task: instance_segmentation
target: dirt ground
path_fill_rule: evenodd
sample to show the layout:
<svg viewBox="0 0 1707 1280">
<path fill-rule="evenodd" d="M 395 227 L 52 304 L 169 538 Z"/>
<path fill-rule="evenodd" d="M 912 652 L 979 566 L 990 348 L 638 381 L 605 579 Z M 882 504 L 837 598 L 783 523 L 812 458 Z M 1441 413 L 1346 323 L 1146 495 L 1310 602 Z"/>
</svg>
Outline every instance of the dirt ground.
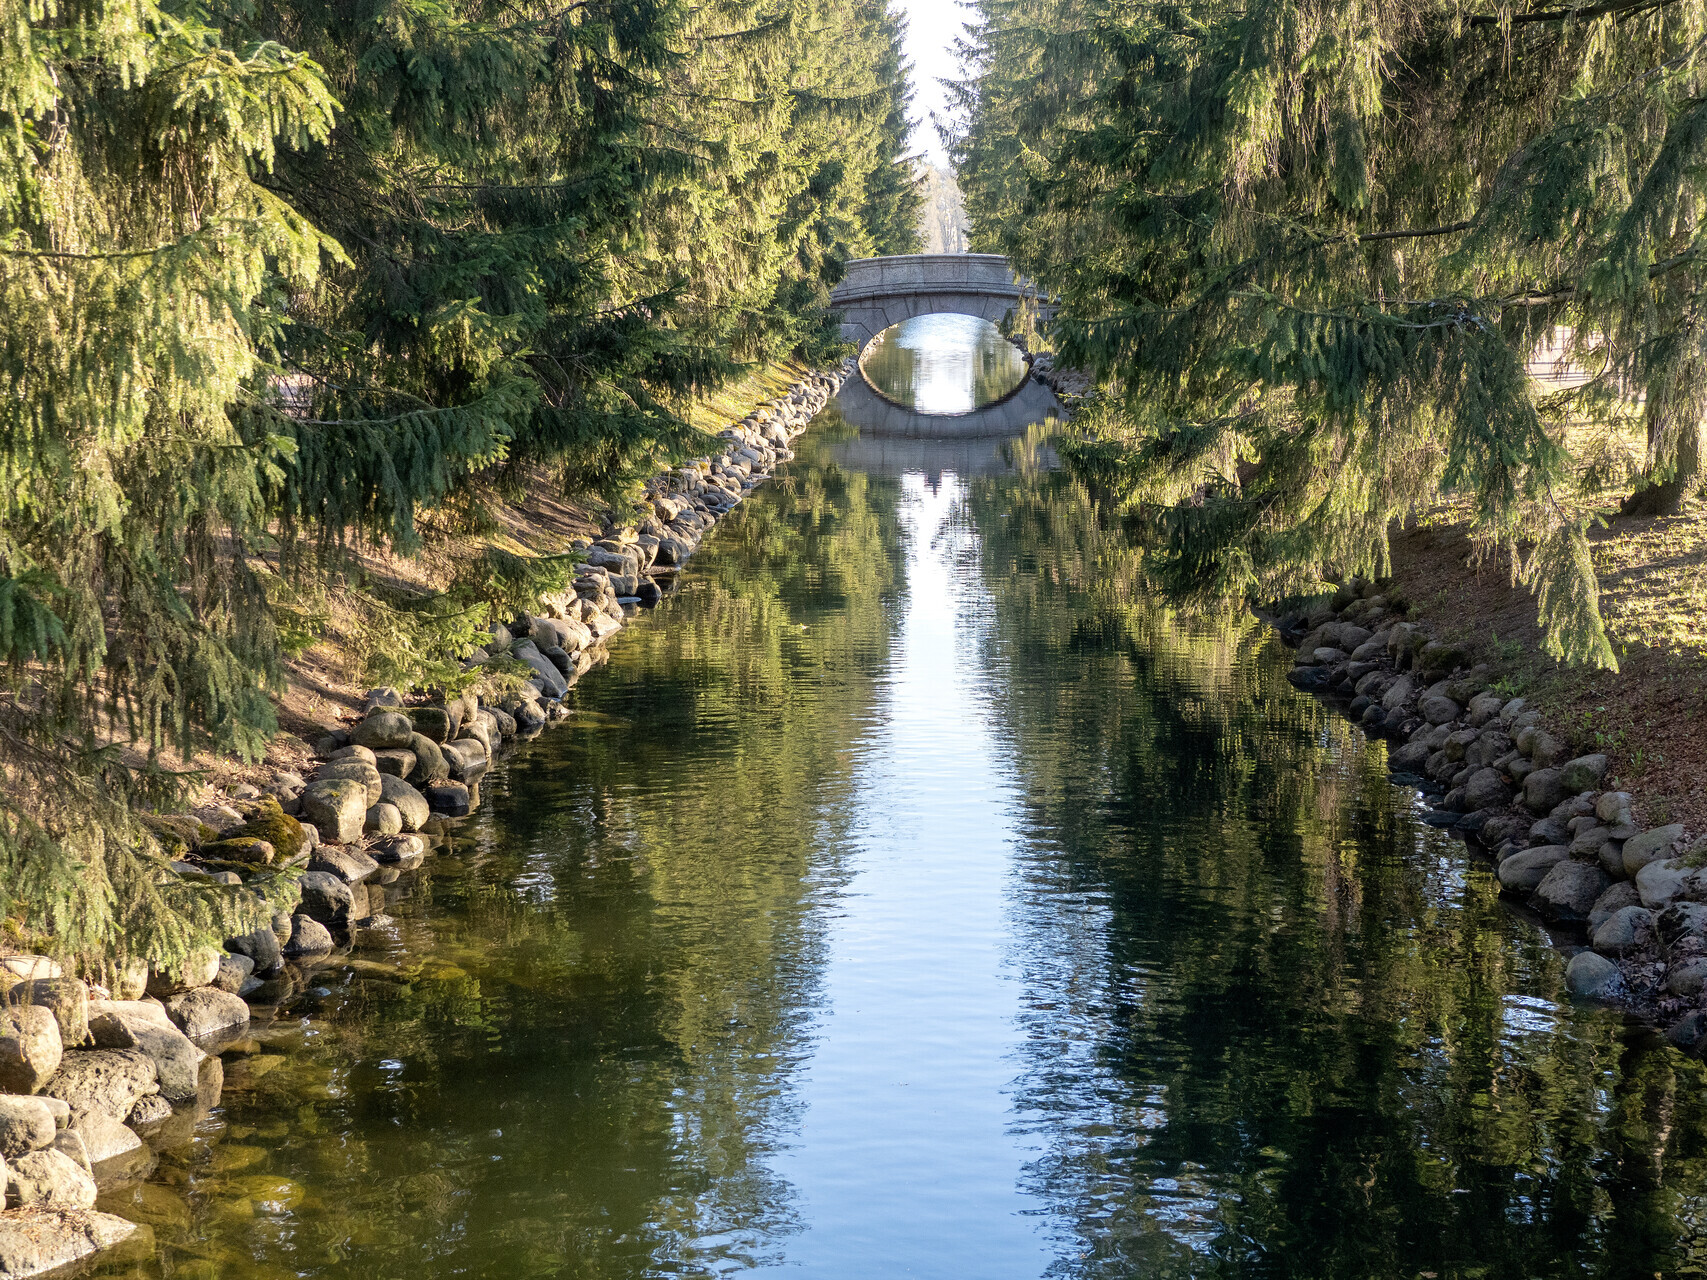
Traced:
<svg viewBox="0 0 1707 1280">
<path fill-rule="evenodd" d="M 1695 499 L 1680 516 L 1640 520 L 1615 519 L 1590 535 L 1602 587 L 1601 608 L 1621 669 L 1616 673 L 1562 666 L 1541 653 L 1534 598 L 1526 588 L 1514 585 L 1508 556 L 1477 556 L 1460 524 L 1425 522 L 1393 539 L 1394 575 L 1417 620 L 1426 622 L 1436 635 L 1472 645 L 1480 659 L 1494 664 L 1511 692 L 1524 696 L 1541 709 L 1555 731 L 1584 751 L 1605 751 L 1611 758 L 1616 785 L 1633 793 L 1639 819 L 1651 825 L 1683 821 L 1693 835 L 1707 830 L 1707 501 Z"/>
<path fill-rule="evenodd" d="M 424 545 L 416 555 L 400 556 L 378 547 L 353 548 L 349 567 L 358 575 L 393 586 L 425 591 L 441 590 L 453 577 L 455 564 L 493 543 L 515 553 L 562 554 L 576 537 L 598 537 L 610 510 L 596 498 L 567 496 L 543 470 L 530 475 L 520 500 L 507 501 L 492 492 L 483 496 L 496 528 L 478 537 L 459 536 L 437 526 L 434 511 L 422 511 L 417 518 Z M 350 617 L 331 591 L 315 642 L 285 664 L 286 687 L 275 699 L 280 727 L 262 760 L 248 764 L 226 757 L 202 756 L 191 763 L 206 781 L 198 803 L 245 783 L 259 786 L 279 770 L 302 772 L 313 765 L 309 745 L 326 726 L 357 718 L 367 688 L 351 638 Z M 792 361 L 755 372 L 692 404 L 688 420 L 711 437 L 763 401 L 780 394 L 811 370 Z"/>
</svg>

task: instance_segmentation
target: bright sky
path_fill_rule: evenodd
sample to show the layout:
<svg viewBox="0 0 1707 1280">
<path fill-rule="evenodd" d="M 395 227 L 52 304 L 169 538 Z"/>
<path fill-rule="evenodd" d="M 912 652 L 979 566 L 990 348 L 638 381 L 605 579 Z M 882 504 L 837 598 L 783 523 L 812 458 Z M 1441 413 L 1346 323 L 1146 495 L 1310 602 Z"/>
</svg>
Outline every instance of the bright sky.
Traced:
<svg viewBox="0 0 1707 1280">
<path fill-rule="evenodd" d="M 963 36 L 965 22 L 970 12 L 957 0 L 897 0 L 908 19 L 906 54 L 913 67 L 914 98 L 910 110 L 915 125 L 912 141 L 914 150 L 922 153 L 934 164 L 946 164 L 946 156 L 931 120 L 932 112 L 940 114 L 946 109 L 946 98 L 939 80 L 958 78 L 962 71 L 952 48 L 955 41 Z"/>
</svg>

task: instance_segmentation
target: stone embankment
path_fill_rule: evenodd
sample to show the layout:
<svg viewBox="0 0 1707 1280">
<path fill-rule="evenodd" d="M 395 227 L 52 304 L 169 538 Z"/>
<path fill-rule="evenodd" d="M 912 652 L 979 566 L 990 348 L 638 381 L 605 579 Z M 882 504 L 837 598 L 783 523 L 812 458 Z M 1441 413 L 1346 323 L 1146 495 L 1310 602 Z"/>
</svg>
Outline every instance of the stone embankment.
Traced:
<svg viewBox="0 0 1707 1280">
<path fill-rule="evenodd" d="M 1045 352 L 1031 357 L 1031 376 L 1037 381 L 1050 388 L 1064 403 L 1070 401 L 1077 402 L 1089 397 L 1096 388 L 1095 378 L 1085 370 L 1055 368 L 1052 354 Z"/>
<path fill-rule="evenodd" d="M 411 886 L 406 878 L 479 802 L 479 783 L 503 745 L 571 715 L 561 700 L 582 675 L 607 659 L 606 645 L 637 607 L 656 602 L 715 522 L 792 454 L 787 445 L 836 392 L 846 371 L 815 374 L 721 433 L 722 450 L 649 482 L 635 523 L 609 526 L 604 537 L 580 548 L 584 561 L 572 590 L 501 626 L 465 664 L 494 670 L 485 687 L 504 690 L 412 704 L 392 689 L 373 690 L 357 722 L 328 728 L 313 746 L 321 762 L 311 778 L 277 773 L 264 792 L 250 786 L 186 815 L 148 818 L 177 853 L 173 873 L 206 883 L 269 885 L 270 921 L 255 930 L 194 954 L 179 972 L 134 963 L 104 984 L 66 974 L 52 958 L 0 955 L 0 1168 L 6 1204 L 0 1215 L 0 1277 L 36 1276 L 113 1245 L 149 1248 L 148 1229 L 94 1208 L 98 1191 L 135 1180 L 152 1170 L 156 1151 L 190 1141 L 196 1122 L 218 1103 L 223 1080 L 222 1052 L 248 1033 L 252 1007 L 275 1007 L 304 990 L 313 971 Z"/>
<path fill-rule="evenodd" d="M 1690 839 L 1680 823 L 1643 830 L 1634 820 L 1630 794 L 1607 788 L 1608 756 L 1598 753 L 1574 754 L 1524 701 L 1500 694 L 1492 667 L 1467 665 L 1465 651 L 1431 637 L 1421 625 L 1406 620 L 1408 607 L 1375 584 L 1351 582 L 1321 607 L 1277 619 L 1281 637 L 1299 651 L 1289 677 L 1294 686 L 1337 701 L 1372 734 L 1395 742 L 1388 757 L 1396 782 L 1418 786 L 1434 805 L 1424 821 L 1459 833 L 1494 862 L 1502 893 L 1536 911 L 1572 951 L 1566 984 L 1578 996 L 1618 1002 L 1664 1025 L 1674 1043 L 1698 1053 L 1707 1050 L 1707 838 Z"/>
</svg>

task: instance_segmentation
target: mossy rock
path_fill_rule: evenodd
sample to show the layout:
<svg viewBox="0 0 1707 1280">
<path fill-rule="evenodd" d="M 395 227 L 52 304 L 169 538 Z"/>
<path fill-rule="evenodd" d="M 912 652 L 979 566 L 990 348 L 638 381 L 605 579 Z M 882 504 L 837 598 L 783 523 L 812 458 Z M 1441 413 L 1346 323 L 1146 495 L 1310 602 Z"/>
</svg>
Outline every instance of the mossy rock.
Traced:
<svg viewBox="0 0 1707 1280">
<path fill-rule="evenodd" d="M 240 827 L 228 833 L 227 840 L 258 839 L 266 841 L 273 846 L 276 861 L 289 862 L 302 851 L 304 840 L 301 824 L 294 818 L 284 814 L 276 797 L 268 796 L 254 803 L 248 820 Z"/>
<path fill-rule="evenodd" d="M 235 836 L 203 845 L 198 854 L 204 863 L 219 870 L 232 869 L 241 872 L 272 863 L 276 855 L 276 847 L 263 838 L 252 836 Z"/>
<path fill-rule="evenodd" d="M 207 842 L 218 840 L 220 836 L 216 830 L 192 816 L 183 814 L 158 814 L 144 813 L 138 815 L 145 826 L 149 828 L 167 849 L 170 855 L 175 857 L 186 851 L 193 850 Z"/>
</svg>

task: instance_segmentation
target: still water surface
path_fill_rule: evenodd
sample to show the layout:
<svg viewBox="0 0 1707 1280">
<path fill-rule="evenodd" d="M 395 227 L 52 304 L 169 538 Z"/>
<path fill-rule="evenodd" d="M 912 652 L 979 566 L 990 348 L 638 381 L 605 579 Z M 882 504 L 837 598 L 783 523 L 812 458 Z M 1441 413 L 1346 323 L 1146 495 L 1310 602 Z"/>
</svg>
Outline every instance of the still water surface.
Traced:
<svg viewBox="0 0 1707 1280">
<path fill-rule="evenodd" d="M 1701 1069 L 1649 1034 L 1563 997 L 1561 959 L 1538 930 L 1501 906 L 1493 879 L 1388 783 L 1381 747 L 1285 683 L 1286 655 L 1250 620 L 1193 625 L 1136 592 L 1137 554 L 1032 438 L 995 444 L 917 444 L 893 466 L 831 408 L 798 444 L 799 459 L 722 523 L 673 597 L 619 639 L 611 665 L 575 690 L 577 717 L 523 748 L 488 781 L 484 808 L 301 1000 L 228 1054 L 222 1106 L 143 1183 L 107 1193 L 103 1205 L 153 1223 L 158 1249 L 126 1273 L 184 1278 L 811 1276 L 831 1278 L 1610 1277 L 1699 1274 L 1707 1167 Z"/>
<path fill-rule="evenodd" d="M 916 317 L 890 327 L 875 337 L 860 355 L 860 368 L 868 382 L 887 399 L 924 415 L 961 415 L 1001 400 L 1024 381 L 1029 371 L 1023 355 L 991 322 L 965 314 L 943 313 Z"/>
</svg>

